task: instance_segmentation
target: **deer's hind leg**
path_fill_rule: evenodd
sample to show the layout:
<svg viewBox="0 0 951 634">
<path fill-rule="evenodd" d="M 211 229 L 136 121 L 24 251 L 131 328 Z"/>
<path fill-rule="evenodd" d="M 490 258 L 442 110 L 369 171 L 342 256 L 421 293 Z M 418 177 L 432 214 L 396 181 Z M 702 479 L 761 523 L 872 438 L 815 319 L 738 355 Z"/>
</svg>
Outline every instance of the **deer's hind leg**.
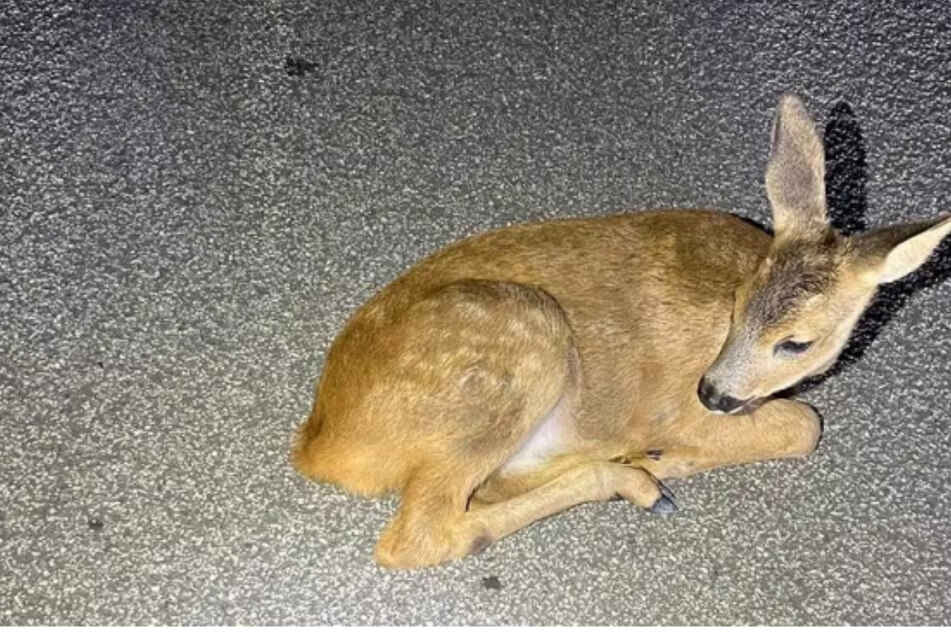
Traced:
<svg viewBox="0 0 951 634">
<path fill-rule="evenodd" d="M 475 505 L 467 510 L 463 496 L 452 495 L 452 488 L 430 486 L 438 474 L 432 473 L 413 481 L 405 494 L 400 509 L 378 543 L 376 554 L 379 561 L 389 567 L 418 567 L 432 565 L 478 553 L 491 544 L 539 520 L 583 503 L 607 500 L 619 496 L 638 506 L 660 512 L 663 506 L 669 512 L 676 510 L 670 496 L 650 473 L 640 468 L 609 462 L 593 460 L 576 464 L 541 485 L 522 494 L 496 503 Z"/>
<path fill-rule="evenodd" d="M 377 560 L 390 567 L 420 567 L 462 557 L 486 541 L 485 527 L 466 512 L 469 498 L 478 485 L 513 454 L 540 419 L 577 386 L 579 368 L 570 327 L 558 303 L 544 291 L 513 283 L 469 280 L 439 288 L 413 304 L 388 335 L 400 341 L 399 350 L 371 391 L 391 404 L 393 433 L 400 438 L 390 451 L 416 457 L 406 468 L 399 509 L 381 536 L 376 549 Z"/>
<path fill-rule="evenodd" d="M 554 299 L 542 291 L 511 283 L 468 281 L 446 286 L 413 306 L 397 333 L 404 351 L 392 366 L 399 369 L 400 380 L 388 385 L 383 395 L 401 410 L 397 424 L 405 437 L 403 445 L 414 445 L 413 455 L 424 456 L 408 468 L 399 509 L 382 534 L 376 548 L 377 561 L 389 567 L 421 567 L 463 557 L 539 519 L 580 503 L 605 499 L 619 494 L 642 507 L 651 508 L 662 496 L 655 479 L 643 470 L 605 462 L 581 462 L 530 492 L 496 504 L 468 506 L 471 495 L 483 481 L 515 455 L 534 428 L 575 397 L 581 371 L 567 319 Z"/>
</svg>

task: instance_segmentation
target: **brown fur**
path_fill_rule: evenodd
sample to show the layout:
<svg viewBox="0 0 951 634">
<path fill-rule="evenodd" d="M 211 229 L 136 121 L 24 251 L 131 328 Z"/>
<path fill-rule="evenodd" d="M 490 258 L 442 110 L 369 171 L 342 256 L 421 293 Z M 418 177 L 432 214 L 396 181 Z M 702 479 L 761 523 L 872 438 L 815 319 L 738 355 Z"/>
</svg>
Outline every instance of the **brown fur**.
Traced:
<svg viewBox="0 0 951 634">
<path fill-rule="evenodd" d="M 769 178 L 774 209 L 783 205 L 775 239 L 732 215 L 707 211 L 653 212 L 515 226 L 470 238 L 428 257 L 377 294 L 353 316 L 329 350 L 311 415 L 297 435 L 292 462 L 303 474 L 366 495 L 400 492 L 403 503 L 377 544 L 377 560 L 391 567 L 419 567 L 464 557 L 534 521 L 577 504 L 620 496 L 639 506 L 661 512 L 674 510 L 668 491 L 658 480 L 731 464 L 810 454 L 820 438 L 819 418 L 807 404 L 775 399 L 739 416 L 716 416 L 697 400 L 697 381 L 710 372 L 768 396 L 773 386 L 799 380 L 834 358 L 871 295 L 895 244 L 878 236 L 873 251 L 831 233 L 815 205 L 816 193 L 788 189 L 814 186 L 821 169 L 821 147 L 798 101 L 787 98 L 780 107 Z M 803 361 L 774 368 L 756 360 L 788 331 L 828 332 L 835 331 Z M 563 420 L 558 450 L 518 471 L 505 467 L 543 420 Z M 899 238 L 905 243 L 944 225 L 928 225 Z M 746 357 L 726 349 L 742 338 Z M 769 315 L 747 315 L 749 305 Z M 809 207 L 797 217 L 796 200 Z M 725 355 L 738 365 L 726 372 Z"/>
</svg>

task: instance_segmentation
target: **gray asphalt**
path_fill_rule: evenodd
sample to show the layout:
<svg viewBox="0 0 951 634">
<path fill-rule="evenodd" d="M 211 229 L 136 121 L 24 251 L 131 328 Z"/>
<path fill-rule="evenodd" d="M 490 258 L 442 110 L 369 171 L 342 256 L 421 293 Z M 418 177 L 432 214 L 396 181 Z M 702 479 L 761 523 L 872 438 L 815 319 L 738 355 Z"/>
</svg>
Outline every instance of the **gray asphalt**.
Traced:
<svg viewBox="0 0 951 634">
<path fill-rule="evenodd" d="M 371 546 L 396 502 L 362 500 L 296 477 L 286 459 L 290 432 L 306 414 L 327 346 L 353 309 L 417 258 L 457 238 L 512 222 L 662 207 L 713 207 L 768 222 L 763 180 L 772 107 L 783 90 L 801 93 L 830 144 L 830 200 L 840 226 L 854 228 L 951 212 L 951 11 L 941 2 L 746 2 L 698 3 L 336 2 L 160 3 L 38 0 L 0 5 L 0 624 L 428 623 L 601 624 L 951 624 L 951 280 L 948 248 L 910 282 L 890 288 L 863 325 L 847 364 L 803 395 L 825 415 L 825 437 L 817 454 L 806 460 L 738 467 L 673 483 L 683 512 L 664 521 L 622 503 L 587 505 L 542 522 L 466 561 L 423 572 L 385 572 L 372 563 Z"/>
</svg>

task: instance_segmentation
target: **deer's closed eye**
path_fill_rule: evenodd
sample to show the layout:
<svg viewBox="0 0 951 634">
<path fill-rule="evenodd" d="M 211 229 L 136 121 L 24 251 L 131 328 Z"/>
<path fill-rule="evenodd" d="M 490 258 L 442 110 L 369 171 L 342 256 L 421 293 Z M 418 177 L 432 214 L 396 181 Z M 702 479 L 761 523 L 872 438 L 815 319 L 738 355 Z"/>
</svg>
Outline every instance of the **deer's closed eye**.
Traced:
<svg viewBox="0 0 951 634">
<path fill-rule="evenodd" d="M 779 355 L 781 354 L 786 355 L 793 356 L 801 354 L 808 350 L 813 343 L 810 341 L 802 342 L 789 338 L 777 343 L 774 349 L 774 354 Z"/>
</svg>

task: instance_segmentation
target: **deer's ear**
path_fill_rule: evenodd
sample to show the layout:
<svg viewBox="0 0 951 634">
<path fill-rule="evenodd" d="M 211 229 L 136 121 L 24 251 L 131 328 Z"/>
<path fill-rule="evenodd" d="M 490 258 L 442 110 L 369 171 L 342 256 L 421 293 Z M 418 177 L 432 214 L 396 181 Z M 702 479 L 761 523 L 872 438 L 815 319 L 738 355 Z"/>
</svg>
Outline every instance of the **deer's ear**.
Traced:
<svg viewBox="0 0 951 634">
<path fill-rule="evenodd" d="M 771 153 L 766 173 L 766 190 L 772 209 L 774 230 L 777 236 L 792 233 L 810 235 L 825 232 L 827 228 L 825 186 L 824 150 L 810 117 L 800 99 L 793 95 L 783 95 L 778 105 L 773 128 Z"/>
<path fill-rule="evenodd" d="M 853 238 L 853 244 L 865 276 L 869 277 L 875 284 L 882 284 L 898 280 L 920 267 L 951 231 L 951 216 L 941 219 L 923 222 L 900 224 L 869 231 Z"/>
</svg>

